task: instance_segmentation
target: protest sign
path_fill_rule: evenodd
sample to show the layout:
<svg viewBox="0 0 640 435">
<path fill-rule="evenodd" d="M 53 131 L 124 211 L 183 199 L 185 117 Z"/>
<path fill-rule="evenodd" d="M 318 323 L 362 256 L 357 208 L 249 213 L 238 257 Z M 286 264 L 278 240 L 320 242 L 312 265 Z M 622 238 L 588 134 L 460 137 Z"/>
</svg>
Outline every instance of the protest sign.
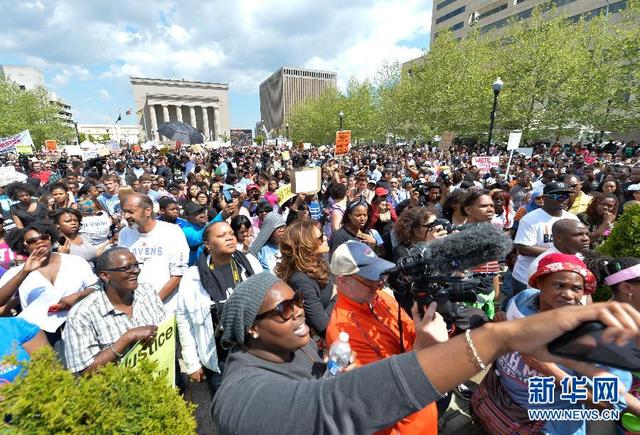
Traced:
<svg viewBox="0 0 640 435">
<path fill-rule="evenodd" d="M 321 188 L 321 168 L 317 167 L 312 168 L 305 168 L 293 170 L 291 178 L 292 182 L 292 192 L 296 194 L 299 193 L 317 193 Z"/>
<path fill-rule="evenodd" d="M 22 154 L 33 154 L 33 142 L 28 129 L 21 132 L 13 136 L 0 139 L 0 154 L 10 152 L 17 151 Z"/>
<path fill-rule="evenodd" d="M 500 163 L 499 156 L 481 156 L 477 157 L 472 157 L 472 165 L 477 167 L 480 173 L 488 173 L 491 168 L 498 168 Z"/>
<path fill-rule="evenodd" d="M 55 140 L 45 140 L 45 147 L 47 151 L 56 151 L 57 149 L 57 141 Z"/>
<path fill-rule="evenodd" d="M 284 203 L 295 195 L 292 191 L 292 185 L 290 184 L 286 184 L 276 190 L 276 194 L 278 197 L 278 203 L 281 207 Z"/>
<path fill-rule="evenodd" d="M 98 156 L 103 157 L 109 156 L 111 154 L 111 150 L 110 147 L 106 146 L 103 146 L 97 150 L 97 152 Z"/>
<path fill-rule="evenodd" d="M 531 158 L 533 154 L 533 148 L 518 148 L 514 150 L 514 152 L 527 157 Z"/>
<path fill-rule="evenodd" d="M 77 145 L 68 145 L 63 147 L 63 150 L 67 152 L 67 155 L 72 156 L 82 156 L 82 149 Z"/>
<path fill-rule="evenodd" d="M 157 363 L 157 373 L 159 377 L 164 378 L 172 385 L 175 383 L 175 354 L 176 334 L 175 315 L 172 315 L 159 325 L 154 339 L 152 343 L 148 345 L 138 342 L 123 358 L 120 364 L 132 368 L 136 367 L 141 359 L 149 359 Z"/>
<path fill-rule="evenodd" d="M 443 151 L 448 151 L 452 145 L 455 137 L 455 133 L 446 131 L 442 133 L 441 139 L 439 143 L 439 148 Z"/>
<path fill-rule="evenodd" d="M 335 150 L 334 156 L 340 156 L 348 154 L 351 137 L 351 131 L 349 130 L 336 131 Z"/>
<path fill-rule="evenodd" d="M 283 160 L 290 160 L 290 152 L 288 151 L 284 151 L 280 153 L 282 154 L 281 155 Z"/>
<path fill-rule="evenodd" d="M 507 150 L 514 150 L 518 148 L 521 140 L 522 132 L 521 130 L 516 130 L 511 132 L 510 132 L 507 146 Z"/>
</svg>

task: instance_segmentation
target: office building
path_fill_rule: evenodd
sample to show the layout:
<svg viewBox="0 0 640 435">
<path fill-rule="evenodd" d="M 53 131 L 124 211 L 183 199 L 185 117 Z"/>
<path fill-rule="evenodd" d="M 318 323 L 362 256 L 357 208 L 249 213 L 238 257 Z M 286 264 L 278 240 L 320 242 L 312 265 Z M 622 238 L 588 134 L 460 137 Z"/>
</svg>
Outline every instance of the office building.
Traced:
<svg viewBox="0 0 640 435">
<path fill-rule="evenodd" d="M 186 123 L 197 129 L 204 135 L 205 141 L 215 141 L 229 136 L 229 111 L 228 84 L 208 82 L 130 77 L 138 119 L 138 123 L 148 139 L 160 139 L 157 131 L 158 125 L 163 122 L 178 121 Z"/>
<path fill-rule="evenodd" d="M 430 41 L 434 41 L 437 37 L 438 33 L 445 29 L 451 29 L 456 37 L 464 37 L 475 28 L 479 28 L 480 34 L 495 31 L 499 34 L 499 30 L 509 25 L 512 20 L 522 20 L 531 17 L 534 7 L 544 4 L 548 7 L 556 6 L 559 13 L 566 14 L 570 20 L 579 20 L 582 16 L 587 20 L 607 11 L 611 14 L 618 12 L 626 7 L 626 0 L 531 0 L 434 0 Z"/>
<path fill-rule="evenodd" d="M 138 125 L 112 124 L 78 124 L 78 133 L 84 134 L 89 141 L 96 142 L 115 141 L 119 143 L 124 142 L 130 144 L 134 144 L 138 143 L 141 130 Z"/>
<path fill-rule="evenodd" d="M 318 98 L 328 89 L 337 87 L 337 74 L 332 72 L 320 71 L 296 68 L 282 67 L 270 76 L 260 84 L 260 107 L 261 117 L 264 122 L 267 131 L 283 127 L 287 118 L 298 104 L 310 98 Z"/>
<path fill-rule="evenodd" d="M 45 87 L 44 74 L 39 69 L 27 66 L 5 65 L 0 65 L 0 78 L 18 84 L 21 90 L 32 90 L 38 87 Z"/>
</svg>

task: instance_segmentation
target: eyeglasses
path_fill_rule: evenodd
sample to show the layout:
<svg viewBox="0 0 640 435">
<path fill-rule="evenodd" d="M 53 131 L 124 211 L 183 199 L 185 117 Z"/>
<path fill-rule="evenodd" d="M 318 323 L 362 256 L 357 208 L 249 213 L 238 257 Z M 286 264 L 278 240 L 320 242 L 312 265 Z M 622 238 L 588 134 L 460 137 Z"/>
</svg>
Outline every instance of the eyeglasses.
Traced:
<svg viewBox="0 0 640 435">
<path fill-rule="evenodd" d="M 30 238 L 24 241 L 25 244 L 29 245 L 34 244 L 40 241 L 46 241 L 50 240 L 50 235 L 46 234 L 40 234 L 42 235 L 36 237 Z"/>
<path fill-rule="evenodd" d="M 259 314 L 255 317 L 255 321 L 268 317 L 271 317 L 277 314 L 283 321 L 287 321 L 294 317 L 294 305 L 300 308 L 303 308 L 303 297 L 301 292 L 296 292 L 295 296 L 291 299 L 285 300 L 276 305 L 276 307 L 272 309 Z"/>
<path fill-rule="evenodd" d="M 570 184 L 569 187 L 571 188 L 575 188 L 579 186 L 579 184 Z"/>
<path fill-rule="evenodd" d="M 140 271 L 141 267 L 144 263 L 138 262 L 137 263 L 133 263 L 126 266 L 118 267 L 117 268 L 103 269 L 103 271 L 118 272 L 130 273 L 138 271 Z"/>
<path fill-rule="evenodd" d="M 565 201 L 569 199 L 569 194 L 564 193 L 561 193 L 557 194 L 548 194 L 544 195 L 547 196 L 554 201 L 559 202 Z"/>
</svg>

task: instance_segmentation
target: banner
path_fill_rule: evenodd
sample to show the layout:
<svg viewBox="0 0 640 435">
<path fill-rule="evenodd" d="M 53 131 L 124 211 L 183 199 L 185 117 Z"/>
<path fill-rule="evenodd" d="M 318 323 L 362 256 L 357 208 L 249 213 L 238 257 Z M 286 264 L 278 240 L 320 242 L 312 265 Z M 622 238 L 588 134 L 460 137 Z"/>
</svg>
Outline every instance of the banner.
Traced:
<svg viewBox="0 0 640 435">
<path fill-rule="evenodd" d="M 157 373 L 159 377 L 165 378 L 170 385 L 174 385 L 175 381 L 175 358 L 176 336 L 177 333 L 175 321 L 175 315 L 172 315 L 159 325 L 157 331 L 154 341 L 149 345 L 144 344 L 139 342 L 124 356 L 120 363 L 130 368 L 136 367 L 139 361 L 147 358 L 157 363 Z"/>
<path fill-rule="evenodd" d="M 349 146 L 351 138 L 351 131 L 349 130 L 336 131 L 335 150 L 334 157 L 342 156 L 347 154 L 349 150 Z"/>
<path fill-rule="evenodd" d="M 481 174 L 488 173 L 492 167 L 499 168 L 500 160 L 499 156 L 482 156 L 478 157 L 472 157 L 472 165 L 476 166 Z"/>
<path fill-rule="evenodd" d="M 0 154 L 10 152 L 17 150 L 20 151 L 21 149 L 25 152 L 21 152 L 21 154 L 32 154 L 33 150 L 33 142 L 29 130 L 25 130 L 14 136 L 0 139 Z M 28 147 L 29 152 L 26 152 Z"/>
</svg>

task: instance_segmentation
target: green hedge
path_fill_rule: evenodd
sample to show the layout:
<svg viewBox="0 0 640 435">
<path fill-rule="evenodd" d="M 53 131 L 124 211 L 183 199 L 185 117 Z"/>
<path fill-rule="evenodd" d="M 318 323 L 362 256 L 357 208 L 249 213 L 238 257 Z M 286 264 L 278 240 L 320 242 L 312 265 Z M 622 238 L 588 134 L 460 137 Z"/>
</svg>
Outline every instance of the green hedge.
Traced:
<svg viewBox="0 0 640 435">
<path fill-rule="evenodd" d="M 0 389 L 0 415 L 4 417 L 0 425 L 0 433 L 48 434 L 55 433 L 80 434 L 108 434 L 112 433 L 151 434 L 186 434 L 195 433 L 196 425 L 193 415 L 194 405 L 186 403 L 174 388 L 153 374 L 154 365 L 144 359 L 136 370 L 110 363 L 90 376 L 75 376 L 64 369 L 51 349 L 47 349 L 34 355 L 27 367 L 28 373 Z M 6 423 L 8 415 L 10 423 Z"/>
</svg>

